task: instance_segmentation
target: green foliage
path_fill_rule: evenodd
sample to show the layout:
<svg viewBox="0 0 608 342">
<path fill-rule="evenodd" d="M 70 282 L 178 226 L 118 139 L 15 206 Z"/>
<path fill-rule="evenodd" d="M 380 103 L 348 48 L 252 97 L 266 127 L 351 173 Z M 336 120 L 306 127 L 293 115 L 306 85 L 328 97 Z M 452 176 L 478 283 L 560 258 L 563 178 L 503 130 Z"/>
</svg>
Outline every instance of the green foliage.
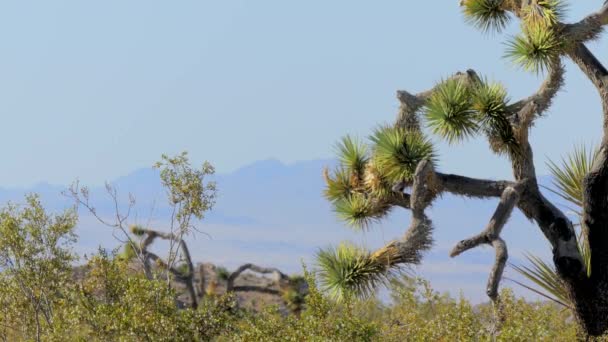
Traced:
<svg viewBox="0 0 608 342">
<path fill-rule="evenodd" d="M 326 187 L 324 191 L 324 194 L 327 199 L 333 202 L 341 200 L 348 197 L 355 188 L 356 187 L 352 184 L 351 173 L 343 168 L 337 168 L 333 173 L 333 178 L 326 169 L 325 173 Z"/>
<path fill-rule="evenodd" d="M 302 307 L 304 304 L 306 296 L 295 288 L 290 288 L 282 292 L 281 296 L 290 312 L 295 313 L 300 312 Z"/>
<path fill-rule="evenodd" d="M 339 301 L 347 301 L 355 297 L 368 297 L 381 284 L 386 280 L 387 274 L 387 265 L 379 262 L 371 256 L 369 252 L 359 247 L 346 243 L 342 243 L 336 248 L 331 247 L 327 249 L 323 249 L 318 252 L 316 258 L 320 270 L 319 274 L 321 281 L 324 290 L 328 291 L 331 297 Z"/>
<path fill-rule="evenodd" d="M 79 325 L 84 335 L 97 340 L 108 341 L 112 340 L 131 341 L 151 340 L 156 341 L 183 341 L 206 340 L 226 330 L 231 319 L 230 311 L 236 307 L 233 299 L 221 298 L 214 302 L 204 302 L 199 310 L 179 309 L 175 302 L 176 294 L 164 281 L 146 278 L 143 273 L 133 269 L 134 265 L 119 258 L 114 258 L 102 249 L 99 254 L 92 258 L 89 262 L 86 276 L 82 281 L 76 296 L 77 301 L 76 312 Z"/>
<path fill-rule="evenodd" d="M 392 279 L 389 287 L 392 300 L 390 304 L 385 304 L 374 298 L 363 301 L 357 301 L 350 304 L 350 314 L 376 324 L 378 333 L 373 339 L 379 341 L 573 341 L 579 336 L 576 325 L 569 313 L 550 303 L 534 302 L 530 303 L 514 297 L 509 289 L 500 292 L 503 319 L 500 331 L 495 332 L 495 319 L 494 310 L 490 304 L 473 305 L 461 296 L 455 299 L 447 294 L 441 294 L 433 290 L 429 282 L 422 279 L 404 276 Z"/>
<path fill-rule="evenodd" d="M 373 149 L 375 165 L 382 174 L 389 182 L 394 183 L 405 181 L 411 181 L 418 163 L 423 160 L 427 159 L 434 163 L 436 156 L 433 144 L 419 132 L 406 130 L 401 128 L 391 127 L 382 127 L 375 130 L 373 135 L 370 138 L 374 145 Z"/>
<path fill-rule="evenodd" d="M 379 331 L 377 322 L 372 322 L 354 314 L 352 308 L 337 305 L 328 300 L 317 288 L 314 276 L 306 271 L 306 276 L 309 287 L 309 294 L 306 298 L 305 308 L 299 315 L 282 315 L 276 308 L 270 307 L 260 313 L 247 315 L 244 319 L 237 323 L 237 327 L 233 333 L 224 335 L 217 340 L 222 341 L 300 341 L 379 341 Z"/>
<path fill-rule="evenodd" d="M 188 221 L 188 218 L 192 215 L 201 220 L 205 212 L 211 209 L 215 202 L 216 192 L 216 186 L 215 182 L 205 182 L 205 177 L 213 175 L 215 171 L 212 165 L 207 162 L 203 163 L 201 169 L 195 169 L 191 167 L 186 151 L 174 157 L 170 157 L 166 155 L 162 155 L 162 160 L 155 164 L 156 168 L 160 169 L 160 175 L 163 186 L 167 189 L 169 199 L 169 203 L 177 207 L 176 217 L 178 221 Z"/>
<path fill-rule="evenodd" d="M 477 130 L 477 125 L 475 116 L 471 106 L 471 94 L 467 83 L 459 79 L 449 79 L 438 84 L 435 90 L 426 104 L 426 118 L 429 126 L 434 133 L 440 135 L 449 142 L 453 142 L 458 141 L 475 134 Z"/>
<path fill-rule="evenodd" d="M 482 81 L 475 89 L 473 93 L 472 107 L 477 114 L 477 119 L 481 128 L 491 140 L 496 139 L 500 142 L 499 146 L 493 146 L 496 151 L 506 150 L 512 152 L 516 152 L 518 146 L 511 123 L 508 118 L 509 113 L 507 107 L 509 101 L 506 90 L 501 84 Z"/>
<path fill-rule="evenodd" d="M 379 220 L 389 213 L 390 208 L 386 203 L 385 196 L 391 195 L 393 183 L 410 181 L 419 162 L 424 159 L 435 160 L 433 144 L 419 132 L 390 127 L 383 127 L 376 130 L 374 134 L 370 139 L 374 144 L 370 156 L 365 145 L 347 136 L 338 145 L 338 149 L 341 166 L 331 173 L 326 169 L 324 173 L 327 186 L 324 192 L 326 198 L 331 201 L 339 218 L 345 221 L 349 225 L 358 229 L 366 229 L 374 222 Z"/>
<path fill-rule="evenodd" d="M 119 257 L 123 258 L 123 259 L 128 261 L 136 259 L 139 253 L 141 253 L 141 252 L 137 246 L 130 242 L 128 242 L 123 245 L 122 252 Z"/>
<path fill-rule="evenodd" d="M 357 229 L 365 230 L 373 223 L 381 219 L 388 212 L 389 207 L 380 203 L 364 194 L 360 193 L 353 193 L 349 196 L 341 199 L 335 202 L 334 206 L 334 210 L 337 214 L 339 218 L 346 222 L 350 226 Z"/>
<path fill-rule="evenodd" d="M 559 196 L 574 206 L 571 210 L 575 211 L 580 217 L 582 214 L 581 209 L 583 205 L 583 186 L 584 178 L 589 171 L 597 154 L 597 149 L 589 150 L 583 146 L 575 147 L 574 151 L 561 160 L 561 166 L 553 161 L 549 161 L 547 165 L 553 177 L 553 185 L 556 189 L 547 189 Z"/>
<path fill-rule="evenodd" d="M 515 282 L 527 288 L 540 295 L 568 308 L 573 309 L 574 307 L 569 297 L 566 285 L 561 279 L 552 265 L 533 255 L 527 254 L 526 257 L 531 266 L 521 266 L 513 265 L 512 267 L 519 273 L 542 289 L 542 291 L 539 291 L 518 282 Z"/>
<path fill-rule="evenodd" d="M 229 278 L 230 274 L 230 273 L 226 268 L 222 266 L 219 266 L 215 268 L 215 271 L 218 279 L 225 281 Z"/>
<path fill-rule="evenodd" d="M 27 195 L 25 205 L 9 204 L 0 211 L 0 304 L 2 311 L 0 318 L 0 338 L 33 340 L 50 339 L 62 334 L 70 327 L 70 319 L 64 314 L 69 308 L 66 298 L 72 284 L 71 279 L 72 272 L 71 263 L 75 258 L 71 250 L 76 238 L 74 233 L 77 217 L 74 210 L 69 210 L 59 215 L 51 215 L 46 213 L 37 195 Z M 5 327 L 13 327 L 15 330 L 4 330 Z"/>
<path fill-rule="evenodd" d="M 467 21 L 481 30 L 485 32 L 500 32 L 506 27 L 510 19 L 509 15 L 502 5 L 503 5 L 504 0 L 467 0 L 463 2 L 463 12 Z"/>
<path fill-rule="evenodd" d="M 520 65 L 524 70 L 536 73 L 544 72 L 552 65 L 554 61 L 558 59 L 561 52 L 562 45 L 559 38 L 554 30 L 539 25 L 535 25 L 527 29 L 508 43 L 505 56 L 513 60 L 515 64 Z"/>
<path fill-rule="evenodd" d="M 336 148 L 342 167 L 350 172 L 358 175 L 362 175 L 368 160 L 367 151 L 367 146 L 357 139 L 347 135 L 337 144 Z"/>
<path fill-rule="evenodd" d="M 537 0 L 524 7 L 522 15 L 524 22 L 527 26 L 531 26 L 535 25 L 547 28 L 553 27 L 554 25 L 563 20 L 567 9 L 567 4 L 561 0 Z"/>
</svg>

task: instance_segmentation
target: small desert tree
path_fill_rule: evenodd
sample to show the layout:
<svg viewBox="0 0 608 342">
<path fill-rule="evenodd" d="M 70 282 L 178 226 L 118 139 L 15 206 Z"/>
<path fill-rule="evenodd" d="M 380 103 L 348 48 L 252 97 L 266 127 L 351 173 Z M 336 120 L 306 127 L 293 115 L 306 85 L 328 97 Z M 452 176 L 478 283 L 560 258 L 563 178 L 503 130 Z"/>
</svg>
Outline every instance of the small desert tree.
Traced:
<svg viewBox="0 0 608 342">
<path fill-rule="evenodd" d="M 326 196 L 333 204 L 338 215 L 354 227 L 365 228 L 371 223 L 386 216 L 395 207 L 412 211 L 411 222 L 405 236 L 374 252 L 344 244 L 334 249 L 320 251 L 318 260 L 324 284 L 337 297 L 366 294 L 401 265 L 421 263 L 422 253 L 432 246 L 432 222 L 424 211 L 440 194 L 449 193 L 470 198 L 500 198 L 499 203 L 487 226 L 477 235 L 457 243 L 451 253 L 452 258 L 479 245 L 492 245 L 497 253 L 489 278 L 487 293 L 493 302 L 499 303 L 498 288 L 507 259 L 507 247 L 500 234 L 515 207 L 536 223 L 552 247 L 553 261 L 560 277 L 565 284 L 577 318 L 586 332 L 591 335 L 600 335 L 608 330 L 608 198 L 608 71 L 584 44 L 598 37 L 608 22 L 608 5 L 575 23 L 563 23 L 565 2 L 560 0 L 461 0 L 460 4 L 468 21 L 483 31 L 500 32 L 513 17 L 521 21 L 521 33 L 508 44 L 507 55 L 527 71 L 546 74 L 546 78 L 537 91 L 527 98 L 511 101 L 505 88 L 480 76 L 474 71 L 459 72 L 440 82 L 432 89 L 415 94 L 403 90 L 396 93 L 401 105 L 395 124 L 374 130 L 369 146 L 348 136 L 339 143 L 340 166 L 332 172 L 326 171 Z M 563 57 L 572 60 L 596 87 L 603 107 L 604 135 L 594 162 L 584 179 L 582 204 L 582 222 L 590 256 L 590 273 L 586 267 L 578 247 L 576 231 L 569 218 L 540 192 L 529 137 L 530 128 L 548 109 L 564 82 Z M 435 134 L 449 142 L 457 142 L 475 135 L 485 135 L 493 152 L 510 159 L 514 180 L 485 180 L 439 172 L 435 167 L 436 156 L 433 145 L 422 130 L 423 123 Z"/>
<path fill-rule="evenodd" d="M 215 173 L 214 167 L 209 162 L 204 162 L 200 168 L 196 168 L 191 165 L 186 151 L 174 156 L 162 155 L 160 161 L 154 164 L 154 168 L 159 170 L 161 183 L 167 196 L 168 207 L 170 208 L 170 219 L 167 228 L 160 230 L 152 229 L 144 225 L 130 224 L 130 214 L 136 200 L 130 193 L 126 212 L 121 212 L 117 189 L 110 184 L 106 183 L 106 190 L 114 203 L 115 209 L 113 221 L 99 214 L 96 209 L 90 201 L 89 188 L 80 186 L 76 181 L 65 194 L 74 199 L 77 205 L 85 207 L 91 213 L 103 224 L 113 229 L 117 239 L 124 244 L 125 252 L 123 256 L 132 259 L 137 259 L 142 266 L 148 279 L 159 278 L 166 279 L 168 287 L 174 281 L 184 284 L 189 294 L 192 308 L 198 307 L 198 297 L 194 283 L 194 267 L 185 238 L 196 231 L 195 222 L 203 219 L 206 212 L 212 209 L 216 196 L 216 182 L 206 179 Z M 150 249 L 154 242 L 160 240 L 164 240 L 168 242 L 165 259 L 154 252 Z"/>
<path fill-rule="evenodd" d="M 68 210 L 58 215 L 51 215 L 45 211 L 36 195 L 27 195 L 25 204 L 20 205 L 11 203 L 0 210 L 0 304 L 2 311 L 0 318 L 0 339 L 5 340 L 22 339 L 40 341 L 65 333 L 70 327 L 68 311 L 70 305 L 68 299 L 72 286 L 72 263 L 75 259 L 72 249 L 76 239 L 74 232 L 77 218 L 74 210 Z"/>
</svg>

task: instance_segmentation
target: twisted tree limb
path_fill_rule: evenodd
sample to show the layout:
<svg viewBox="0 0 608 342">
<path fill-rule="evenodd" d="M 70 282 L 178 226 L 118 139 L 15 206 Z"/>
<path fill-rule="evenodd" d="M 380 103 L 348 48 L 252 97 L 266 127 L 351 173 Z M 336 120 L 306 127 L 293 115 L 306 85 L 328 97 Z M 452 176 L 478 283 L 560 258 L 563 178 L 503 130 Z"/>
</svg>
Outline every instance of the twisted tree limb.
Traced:
<svg viewBox="0 0 608 342">
<path fill-rule="evenodd" d="M 422 253 L 430 248 L 433 242 L 432 235 L 432 222 L 426 215 L 424 211 L 437 195 L 436 181 L 431 162 L 427 160 L 422 160 L 417 166 L 413 180 L 409 206 L 412 211 L 412 216 L 409 228 L 402 240 L 393 241 L 383 247 L 372 253 L 371 258 L 385 265 L 389 268 L 398 264 L 418 264 L 422 259 Z"/>
<path fill-rule="evenodd" d="M 460 241 L 453 249 L 450 254 L 451 257 L 455 257 L 468 250 L 479 246 L 483 244 L 489 244 L 494 247 L 496 254 L 496 259 L 489 278 L 486 293 L 495 303 L 498 298 L 498 288 L 508 256 L 506 243 L 501 239 L 500 235 L 514 208 L 519 198 L 519 193 L 515 187 L 508 187 L 504 191 L 500 201 L 490 221 L 484 230 L 480 233 L 468 239 Z"/>
<path fill-rule="evenodd" d="M 578 22 L 571 24 L 562 25 L 562 28 L 565 39 L 571 42 L 581 43 L 597 38 L 602 31 L 603 26 L 608 25 L 608 3 L 604 3 L 603 7 L 599 10 L 587 16 Z"/>
<path fill-rule="evenodd" d="M 539 88 L 536 93 L 524 99 L 520 100 L 509 106 L 509 111 L 513 113 L 517 119 L 515 128 L 520 131 L 526 133 L 527 140 L 527 132 L 533 121 L 550 107 L 552 102 L 559 90 L 563 87 L 565 70 L 560 59 L 556 58 L 551 64 L 548 71 L 548 75 Z"/>
<path fill-rule="evenodd" d="M 198 307 L 198 299 L 194 285 L 194 268 L 190 253 L 186 243 L 183 239 L 178 237 L 173 234 L 149 229 L 140 228 L 136 228 L 138 234 L 145 235 L 140 245 L 140 249 L 144 259 L 144 269 L 147 277 L 151 280 L 152 276 L 151 261 L 155 262 L 160 267 L 169 271 L 173 276 L 175 280 L 185 285 L 191 299 L 191 307 L 195 309 Z M 148 249 L 157 238 L 168 240 L 177 241 L 184 256 L 187 269 L 186 274 L 177 269 L 172 265 L 168 265 L 164 260 L 154 253 L 148 250 Z"/>
</svg>

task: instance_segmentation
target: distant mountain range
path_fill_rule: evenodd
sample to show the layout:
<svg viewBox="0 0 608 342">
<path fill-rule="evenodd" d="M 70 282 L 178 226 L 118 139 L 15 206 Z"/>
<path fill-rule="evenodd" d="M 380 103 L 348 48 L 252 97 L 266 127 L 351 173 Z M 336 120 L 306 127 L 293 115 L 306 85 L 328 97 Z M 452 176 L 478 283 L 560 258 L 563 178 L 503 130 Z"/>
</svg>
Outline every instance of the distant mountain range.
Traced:
<svg viewBox="0 0 608 342">
<path fill-rule="evenodd" d="M 275 160 L 264 160 L 241 168 L 234 172 L 215 176 L 218 186 L 217 205 L 197 227 L 201 232 L 189 239 L 191 252 L 197 261 L 211 262 L 233 268 L 246 262 L 277 267 L 287 272 L 301 272 L 301 263 L 314 264 L 314 254 L 318 249 L 347 240 L 374 248 L 403 235 L 409 221 L 409 212 L 396 210 L 390 218 L 364 233 L 354 232 L 337 220 L 329 204 L 322 196 L 324 184 L 321 174 L 323 167 L 335 165 L 332 160 L 318 160 L 299 162 L 287 165 Z M 429 211 L 435 225 L 435 247 L 428 253 L 422 266 L 412 270 L 429 279 L 436 289 L 458 295 L 460 291 L 474 302 L 485 301 L 485 283 L 494 255 L 492 248 L 475 249 L 455 259 L 448 258 L 448 252 L 457 241 L 477 233 L 483 229 L 497 204 L 496 200 L 474 200 L 445 195 Z M 139 170 L 110 182 L 117 188 L 123 209 L 129 192 L 137 199 L 136 209 L 131 216 L 134 223 L 149 224 L 160 229 L 166 226 L 170 212 L 167 206 L 157 170 L 149 168 Z M 515 213 L 502 234 L 509 245 L 510 263 L 521 263 L 523 252 L 528 251 L 549 258 L 549 246 L 537 228 L 519 213 Z M 93 253 L 99 246 L 114 247 L 119 244 L 112 234 L 111 228 L 101 226 L 85 209 L 80 209 L 81 217 L 78 229 L 79 238 L 78 251 L 81 255 Z M 68 187 L 40 184 L 29 189 L 0 189 L 0 202 L 22 201 L 24 192 L 38 192 L 46 206 L 52 210 L 60 210 L 74 203 L 60 193 Z M 90 196 L 100 215 L 111 217 L 115 207 L 102 187 L 92 187 Z M 518 293 L 531 297 L 530 293 L 505 280 L 504 284 L 517 289 Z M 507 270 L 507 277 L 518 278 L 512 270 Z M 550 179 L 545 177 L 540 180 L 546 184 Z"/>
</svg>

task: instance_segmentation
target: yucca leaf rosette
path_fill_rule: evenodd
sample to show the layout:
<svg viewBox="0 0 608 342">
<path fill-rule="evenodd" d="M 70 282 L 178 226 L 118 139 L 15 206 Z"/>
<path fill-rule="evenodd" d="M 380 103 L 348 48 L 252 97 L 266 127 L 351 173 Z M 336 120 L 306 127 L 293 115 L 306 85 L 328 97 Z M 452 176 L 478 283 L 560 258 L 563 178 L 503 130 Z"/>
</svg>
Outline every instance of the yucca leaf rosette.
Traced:
<svg viewBox="0 0 608 342">
<path fill-rule="evenodd" d="M 331 202 L 335 202 L 349 196 L 354 191 L 356 187 L 352 180 L 352 176 L 351 172 L 342 167 L 339 167 L 332 172 L 331 172 L 326 168 L 324 171 L 324 175 L 326 186 L 324 193 L 325 197 Z"/>
<path fill-rule="evenodd" d="M 411 181 L 418 163 L 422 160 L 427 159 L 434 163 L 436 156 L 434 147 L 431 141 L 418 131 L 412 131 L 396 127 L 382 127 L 375 130 L 374 134 L 369 139 L 374 143 L 373 150 L 373 161 L 378 169 L 388 182 L 392 184 Z"/>
<path fill-rule="evenodd" d="M 571 210 L 578 214 L 578 216 L 582 216 L 584 185 L 584 179 L 589 172 L 594 161 L 597 156 L 598 149 L 589 149 L 583 146 L 575 148 L 573 152 L 562 158 L 560 165 L 553 161 L 549 160 L 547 165 L 553 177 L 553 185 L 554 189 L 547 189 L 568 202 L 572 205 Z"/>
<path fill-rule="evenodd" d="M 515 37 L 512 41 L 507 44 L 507 50 L 505 56 L 510 59 L 516 64 L 522 67 L 524 70 L 536 73 L 540 73 L 549 69 L 556 59 L 558 59 L 562 50 L 562 44 L 559 38 L 553 29 L 547 28 L 539 25 L 535 25 L 527 29 L 521 34 Z"/>
<path fill-rule="evenodd" d="M 357 176 L 362 176 L 368 159 L 367 150 L 367 146 L 358 139 L 354 138 L 348 135 L 341 139 L 341 140 L 336 146 L 336 150 L 341 164 L 343 168 L 350 171 Z"/>
<path fill-rule="evenodd" d="M 337 247 L 332 247 L 320 250 L 317 254 L 316 258 L 321 284 L 324 290 L 328 292 L 331 297 L 338 301 L 342 301 L 352 298 L 365 298 L 372 294 L 378 286 L 383 284 L 397 269 L 396 262 L 386 262 L 391 259 L 391 254 L 396 254 L 398 251 L 391 249 L 382 249 L 380 253 L 371 253 L 363 248 L 354 245 L 349 243 L 342 243 Z"/>
<path fill-rule="evenodd" d="M 462 140 L 475 134 L 478 128 L 474 112 L 471 107 L 471 94 L 469 84 L 461 79 L 456 79 L 452 78 L 439 83 L 426 103 L 426 120 L 433 133 L 442 137 L 451 143 Z"/>
<path fill-rule="evenodd" d="M 552 27 L 562 20 L 563 20 L 567 9 L 567 4 L 561 0 L 536 0 L 531 2 L 526 6 L 522 8 L 522 17 L 524 24 L 528 26 L 537 25 L 548 28 Z"/>
<path fill-rule="evenodd" d="M 491 83 L 487 81 L 483 81 L 474 89 L 472 100 L 472 107 L 477 114 L 477 118 L 480 128 L 490 139 L 492 149 L 496 152 L 516 152 L 518 145 L 513 128 L 509 120 L 508 104 L 509 100 L 505 89 L 500 83 Z"/>
<path fill-rule="evenodd" d="M 376 164 L 373 158 L 367 163 L 363 179 L 363 183 L 366 189 L 373 195 L 377 197 L 384 197 L 389 195 L 393 191 L 392 188 L 393 184 L 391 184 Z"/>
<path fill-rule="evenodd" d="M 334 204 L 334 210 L 339 218 L 349 225 L 350 227 L 362 230 L 366 230 L 373 223 L 380 220 L 383 217 L 390 211 L 390 206 L 389 206 L 381 200 L 364 193 L 358 192 L 354 192 L 349 195 L 338 200 Z"/>
<path fill-rule="evenodd" d="M 473 25 L 484 32 L 500 32 L 506 27 L 510 20 L 509 14 L 508 13 L 503 6 L 504 0 L 462 0 L 463 11 L 466 21 Z"/>
<path fill-rule="evenodd" d="M 360 190 L 363 182 L 364 174 L 369 157 L 368 158 L 367 146 L 357 139 L 350 136 L 345 136 L 340 142 L 336 144 L 336 150 L 340 164 L 332 173 L 325 169 L 324 176 L 326 183 L 326 188 L 324 192 L 325 197 L 332 202 L 338 201 L 348 197 L 355 191 Z"/>
</svg>

